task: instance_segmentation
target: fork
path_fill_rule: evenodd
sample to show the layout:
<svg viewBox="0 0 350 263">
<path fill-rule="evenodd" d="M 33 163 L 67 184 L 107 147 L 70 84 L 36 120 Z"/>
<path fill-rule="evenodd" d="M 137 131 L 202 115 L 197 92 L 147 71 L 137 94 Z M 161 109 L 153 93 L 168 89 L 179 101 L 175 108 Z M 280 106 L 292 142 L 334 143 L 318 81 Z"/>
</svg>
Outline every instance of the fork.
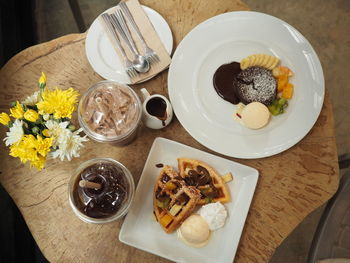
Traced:
<svg viewBox="0 0 350 263">
<path fill-rule="evenodd" d="M 155 51 L 148 46 L 145 40 L 131 13 L 126 3 L 124 2 L 120 2 L 119 5 L 123 12 L 126 16 L 134 29 L 135 30 L 143 45 L 145 50 L 145 56 L 147 60 L 151 63 L 156 63 L 160 61 L 159 57 Z"/>
<path fill-rule="evenodd" d="M 146 57 L 140 54 L 138 51 L 134 41 L 128 28 L 125 21 L 122 13 L 120 9 L 116 9 L 116 11 L 110 15 L 113 25 L 117 30 L 134 56 L 134 60 L 132 62 L 135 69 L 137 71 L 140 73 L 144 73 L 148 72 L 150 68 L 150 64 Z"/>
<path fill-rule="evenodd" d="M 133 63 L 129 60 L 123 48 L 120 43 L 120 40 L 115 30 L 112 25 L 110 20 L 110 16 L 108 14 L 104 13 L 102 16 L 104 22 L 109 32 L 113 39 L 116 46 L 117 46 L 121 53 L 123 57 L 125 64 L 125 70 L 127 74 L 130 78 L 135 78 L 138 74 L 134 67 L 133 68 Z"/>
</svg>

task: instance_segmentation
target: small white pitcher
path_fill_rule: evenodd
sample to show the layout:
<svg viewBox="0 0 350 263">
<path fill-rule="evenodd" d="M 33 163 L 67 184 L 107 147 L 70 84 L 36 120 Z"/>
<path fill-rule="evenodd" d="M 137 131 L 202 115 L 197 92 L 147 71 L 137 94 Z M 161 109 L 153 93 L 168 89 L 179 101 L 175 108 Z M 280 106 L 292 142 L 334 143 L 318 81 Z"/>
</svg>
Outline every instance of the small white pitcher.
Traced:
<svg viewBox="0 0 350 263">
<path fill-rule="evenodd" d="M 171 122 L 173 115 L 173 110 L 171 104 L 167 98 L 159 94 L 150 95 L 148 91 L 144 87 L 139 91 L 141 91 L 143 97 L 142 116 L 143 123 L 148 127 L 154 129 L 160 129 L 165 127 Z"/>
</svg>

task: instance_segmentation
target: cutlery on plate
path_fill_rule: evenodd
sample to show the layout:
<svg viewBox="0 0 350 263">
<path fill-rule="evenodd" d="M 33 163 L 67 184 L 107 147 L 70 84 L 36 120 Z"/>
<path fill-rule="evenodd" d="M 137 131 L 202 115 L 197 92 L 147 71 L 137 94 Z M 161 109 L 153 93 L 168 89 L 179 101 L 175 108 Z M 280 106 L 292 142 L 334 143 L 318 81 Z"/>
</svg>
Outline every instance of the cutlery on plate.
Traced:
<svg viewBox="0 0 350 263">
<path fill-rule="evenodd" d="M 111 35 L 115 45 L 117 46 L 121 53 L 125 63 L 125 70 L 127 74 L 130 78 L 133 78 L 137 76 L 139 74 L 138 73 L 135 69 L 132 62 L 129 60 L 123 48 L 120 43 L 120 40 L 114 28 L 113 27 L 108 14 L 104 13 L 102 16 L 103 20 L 110 35 Z"/>
<path fill-rule="evenodd" d="M 144 73 L 149 71 L 150 67 L 150 65 L 148 61 L 145 57 L 140 55 L 132 38 L 123 16 L 120 9 L 117 9 L 115 12 L 110 15 L 112 19 L 114 25 L 118 31 L 118 32 L 122 37 L 132 53 L 133 53 L 134 57 L 133 64 L 135 69 L 140 73 Z"/>
<path fill-rule="evenodd" d="M 142 34 L 133 17 L 126 3 L 125 2 L 121 2 L 119 5 L 123 12 L 124 13 L 131 24 L 133 28 L 137 34 L 142 43 L 143 47 L 144 45 L 146 59 L 151 63 L 156 63 L 160 61 L 159 57 L 155 51 L 148 46 Z"/>
</svg>

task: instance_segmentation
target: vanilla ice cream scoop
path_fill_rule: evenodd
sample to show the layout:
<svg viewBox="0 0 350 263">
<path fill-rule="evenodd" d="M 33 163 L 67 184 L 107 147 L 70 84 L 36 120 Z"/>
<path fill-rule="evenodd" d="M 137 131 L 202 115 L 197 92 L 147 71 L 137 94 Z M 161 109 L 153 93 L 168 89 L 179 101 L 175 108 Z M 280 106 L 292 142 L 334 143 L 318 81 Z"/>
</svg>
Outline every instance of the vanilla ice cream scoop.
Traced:
<svg viewBox="0 0 350 263">
<path fill-rule="evenodd" d="M 202 207 L 198 212 L 203 219 L 208 223 L 209 229 L 213 231 L 224 226 L 226 218 L 227 218 L 227 212 L 225 207 L 219 202 L 215 202 L 217 203 L 212 203 L 202 206 Z"/>
<path fill-rule="evenodd" d="M 189 216 L 184 222 L 183 222 L 181 226 L 178 230 L 178 237 L 186 244 L 190 246 L 197 247 L 201 247 L 205 246 L 208 242 L 210 236 L 210 232 L 209 227 L 207 223 L 200 215 L 196 214 Z"/>
<path fill-rule="evenodd" d="M 259 129 L 265 126 L 269 121 L 270 117 L 270 113 L 267 107 L 263 104 L 259 102 L 252 102 L 245 106 L 243 110 L 242 109 L 241 117 L 242 123 L 247 127 L 251 129 Z"/>
</svg>

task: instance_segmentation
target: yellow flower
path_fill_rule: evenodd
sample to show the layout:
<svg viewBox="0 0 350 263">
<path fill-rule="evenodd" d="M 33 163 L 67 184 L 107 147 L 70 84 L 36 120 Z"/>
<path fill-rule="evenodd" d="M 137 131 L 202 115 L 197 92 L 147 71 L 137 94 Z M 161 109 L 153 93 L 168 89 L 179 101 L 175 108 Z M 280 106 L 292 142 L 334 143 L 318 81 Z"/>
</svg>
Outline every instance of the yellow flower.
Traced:
<svg viewBox="0 0 350 263">
<path fill-rule="evenodd" d="M 12 144 L 10 147 L 10 156 L 16 157 L 20 158 L 20 159 L 22 163 L 26 163 L 28 161 L 33 161 L 37 159 L 37 153 L 34 147 L 34 143 L 33 139 L 35 140 L 34 136 L 30 135 L 25 135 L 22 139 L 18 144 Z"/>
<path fill-rule="evenodd" d="M 31 135 L 24 135 L 23 139 L 22 139 L 21 143 L 23 143 L 23 147 L 28 149 L 29 148 L 35 148 L 36 146 L 36 139 L 33 135 L 29 134 Z"/>
<path fill-rule="evenodd" d="M 35 166 L 39 171 L 43 168 L 46 160 L 46 156 L 49 151 L 52 144 L 52 138 L 47 138 L 43 139 L 40 135 L 36 138 L 32 135 L 24 135 L 22 139 L 18 144 L 14 144 L 10 146 L 10 154 L 11 156 L 20 158 L 21 162 L 25 163 L 30 160 L 31 164 L 31 167 Z"/>
<path fill-rule="evenodd" d="M 17 119 L 23 118 L 24 112 L 24 111 L 21 104 L 20 104 L 18 100 L 16 103 L 16 106 L 11 108 L 10 109 L 11 114 L 9 115 Z"/>
<path fill-rule="evenodd" d="M 31 161 L 30 166 L 31 167 L 35 166 L 39 171 L 44 168 L 45 162 L 46 162 L 46 158 L 39 155 L 38 157 L 39 158 L 34 161 Z"/>
<path fill-rule="evenodd" d="M 24 118 L 29 121 L 32 122 L 36 122 L 38 120 L 39 116 L 39 115 L 35 110 L 29 109 L 24 113 Z"/>
<path fill-rule="evenodd" d="M 42 132 L 42 134 L 46 137 L 50 137 L 49 130 L 48 129 L 44 129 Z"/>
<path fill-rule="evenodd" d="M 71 118 L 73 112 L 74 112 L 76 104 L 78 100 L 79 93 L 72 88 L 66 89 L 68 90 L 63 90 L 56 88 L 54 91 L 46 90 L 42 93 L 43 100 L 38 103 L 37 102 L 37 106 L 41 115 L 48 114 L 53 114 L 56 119 L 68 117 Z"/>
<path fill-rule="evenodd" d="M 7 113 L 3 112 L 1 113 L 0 114 L 0 123 L 4 125 L 8 125 L 11 120 L 10 119 L 9 115 Z"/>
<path fill-rule="evenodd" d="M 28 160 L 29 154 L 29 150 L 27 150 L 24 146 L 23 148 L 23 144 L 19 143 L 20 144 L 12 144 L 10 147 L 10 151 L 9 155 L 11 156 L 20 158 L 20 159 L 22 163 L 26 163 Z"/>
<path fill-rule="evenodd" d="M 36 143 L 36 147 L 35 147 L 37 151 L 41 156 L 46 157 L 47 154 L 50 150 L 51 145 L 52 147 L 52 138 L 47 138 L 43 139 L 39 134 L 37 137 Z"/>
<path fill-rule="evenodd" d="M 40 77 L 39 80 L 39 86 L 44 85 L 46 85 L 46 80 L 47 80 L 46 76 L 44 72 L 42 72 Z"/>
</svg>

